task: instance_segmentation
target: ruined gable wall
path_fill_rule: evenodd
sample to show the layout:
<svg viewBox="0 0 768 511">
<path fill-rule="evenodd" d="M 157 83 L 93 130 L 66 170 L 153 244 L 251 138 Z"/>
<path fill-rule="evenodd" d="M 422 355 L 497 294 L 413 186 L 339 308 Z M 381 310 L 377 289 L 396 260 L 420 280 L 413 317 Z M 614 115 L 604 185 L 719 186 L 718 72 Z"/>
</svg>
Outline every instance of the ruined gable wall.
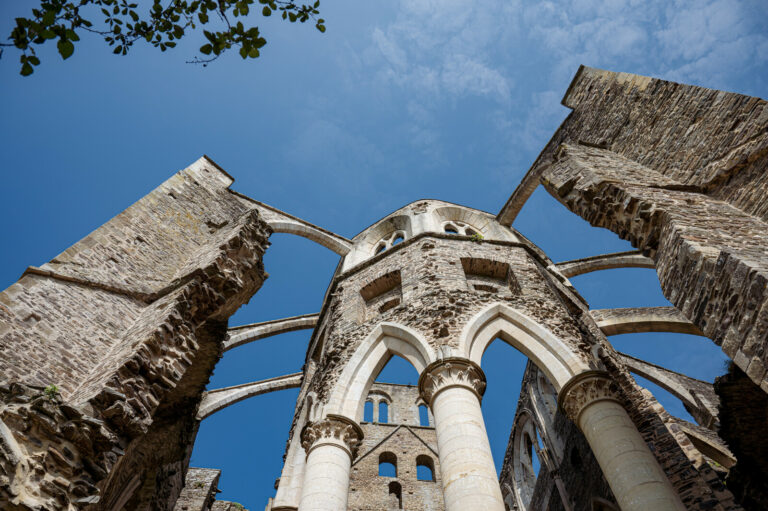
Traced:
<svg viewBox="0 0 768 511">
<path fill-rule="evenodd" d="M 402 489 L 402 509 L 418 511 L 440 511 L 444 509 L 442 483 L 437 453 L 437 442 L 434 428 L 411 426 L 406 427 L 394 424 L 371 424 L 367 423 L 362 425 L 365 436 L 357 459 L 353 462 L 350 479 L 350 489 L 348 507 L 349 511 L 379 511 L 392 508 L 386 504 L 392 500 L 389 494 L 389 483 L 396 482 L 400 484 Z M 393 453 L 397 458 L 397 477 L 378 476 L 379 457 L 383 452 Z M 417 456 L 427 456 L 433 461 L 435 468 L 433 473 L 435 481 L 417 481 Z"/>
</svg>

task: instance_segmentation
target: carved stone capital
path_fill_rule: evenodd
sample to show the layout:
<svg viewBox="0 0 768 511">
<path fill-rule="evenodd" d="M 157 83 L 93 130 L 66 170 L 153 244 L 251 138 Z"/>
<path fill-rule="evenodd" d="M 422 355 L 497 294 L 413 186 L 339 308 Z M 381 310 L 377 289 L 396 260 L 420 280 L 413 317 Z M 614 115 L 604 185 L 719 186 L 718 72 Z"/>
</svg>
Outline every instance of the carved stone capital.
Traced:
<svg viewBox="0 0 768 511">
<path fill-rule="evenodd" d="M 578 375 L 573 378 L 561 389 L 558 400 L 560 407 L 571 420 L 578 424 L 578 420 L 583 410 L 590 405 L 599 401 L 612 400 L 621 404 L 622 401 L 618 386 L 606 372 L 600 371 L 590 371 Z"/>
<path fill-rule="evenodd" d="M 473 362 L 467 359 L 455 357 L 451 357 L 434 362 L 425 368 L 420 376 L 418 384 L 420 395 L 430 407 L 437 394 L 448 388 L 460 386 L 471 390 L 481 400 L 486 387 L 486 378 L 481 368 Z"/>
<path fill-rule="evenodd" d="M 358 448 L 364 436 L 363 431 L 357 423 L 343 416 L 330 414 L 325 418 L 315 422 L 310 422 L 302 429 L 301 436 L 301 444 L 308 456 L 312 449 L 324 440 L 328 443 L 334 444 L 346 450 L 352 459 L 356 458 Z"/>
</svg>

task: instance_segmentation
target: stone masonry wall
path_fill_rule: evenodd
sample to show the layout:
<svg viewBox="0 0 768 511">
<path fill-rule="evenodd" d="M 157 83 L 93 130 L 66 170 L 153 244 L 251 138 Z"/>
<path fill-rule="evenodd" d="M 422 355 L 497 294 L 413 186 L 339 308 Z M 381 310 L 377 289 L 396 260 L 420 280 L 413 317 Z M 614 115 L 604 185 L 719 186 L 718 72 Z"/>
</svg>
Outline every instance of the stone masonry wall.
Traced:
<svg viewBox="0 0 768 511">
<path fill-rule="evenodd" d="M 325 319 L 318 328 L 325 331 L 325 341 L 321 362 L 309 387 L 316 392 L 319 399 L 324 400 L 355 348 L 380 321 L 389 321 L 416 329 L 435 348 L 441 345 L 456 346 L 461 330 L 472 316 L 490 304 L 502 302 L 543 323 L 556 335 L 579 351 L 579 346 L 586 346 L 587 342 L 541 271 L 540 266 L 522 244 L 504 242 L 459 240 L 448 235 L 432 235 L 404 241 L 386 253 L 387 257 L 372 258 L 370 263 L 337 278 L 337 284 L 326 306 Z M 461 263 L 461 258 L 479 258 L 505 262 L 510 265 L 520 291 L 502 296 L 470 288 Z M 377 278 L 394 271 L 401 271 L 402 304 L 371 317 L 359 290 Z"/>
<path fill-rule="evenodd" d="M 664 295 L 709 336 L 759 385 L 767 392 L 765 343 L 768 338 L 768 238 L 768 205 L 764 199 L 768 190 L 768 106 L 762 99 L 643 77 L 581 67 L 562 103 L 573 110 L 536 160 L 519 189 L 498 217 L 503 221 L 505 214 L 519 209 L 519 201 L 541 180 L 556 198 L 594 225 L 609 228 L 655 259 Z M 591 151 L 576 146 L 580 145 L 603 149 Z M 563 159 L 562 144 L 569 146 Z"/>
<path fill-rule="evenodd" d="M 9 391 L 0 405 L 0 420 L 7 424 L 0 456 L 0 505 L 27 510 L 43 504 L 49 509 L 108 508 L 127 505 L 132 509 L 171 509 L 181 487 L 197 425 L 194 416 L 202 391 L 221 352 L 228 317 L 258 289 L 266 276 L 261 261 L 271 230 L 248 203 L 228 190 L 232 179 L 207 159 L 201 159 L 41 268 L 32 268 L 0 297 L 0 371 Z M 32 435 L 31 413 L 25 397 L 53 384 L 50 399 L 62 401 L 62 413 L 47 413 L 44 444 Z M 49 445 L 65 448 L 64 457 L 37 455 Z M 40 485 L 39 479 L 58 481 L 57 485 Z M 96 430 L 101 432 L 95 450 L 92 443 Z"/>
<path fill-rule="evenodd" d="M 613 230 L 655 259 L 660 282 L 667 298 L 707 335 L 715 341 L 758 384 L 764 383 L 768 361 L 766 342 L 768 335 L 768 237 L 768 224 L 725 203 L 687 189 L 669 178 L 609 151 L 592 147 L 563 145 L 543 179 L 546 186 L 571 209 L 595 225 Z"/>
<path fill-rule="evenodd" d="M 390 496 L 389 483 L 398 483 L 401 488 L 401 509 L 417 511 L 440 511 L 444 510 L 442 483 L 438 456 L 435 428 L 418 426 L 418 409 L 414 410 L 419 395 L 417 386 L 389 384 L 377 382 L 372 385 L 372 390 L 386 392 L 392 399 L 390 410 L 396 410 L 393 419 L 388 424 L 366 423 L 361 424 L 365 436 L 352 465 L 348 506 L 349 511 L 375 511 L 398 509 L 396 500 Z M 421 456 L 429 457 L 434 467 L 434 481 L 417 481 L 417 458 Z M 379 456 L 383 453 L 390 453 L 396 457 L 396 477 L 379 476 Z"/>
</svg>

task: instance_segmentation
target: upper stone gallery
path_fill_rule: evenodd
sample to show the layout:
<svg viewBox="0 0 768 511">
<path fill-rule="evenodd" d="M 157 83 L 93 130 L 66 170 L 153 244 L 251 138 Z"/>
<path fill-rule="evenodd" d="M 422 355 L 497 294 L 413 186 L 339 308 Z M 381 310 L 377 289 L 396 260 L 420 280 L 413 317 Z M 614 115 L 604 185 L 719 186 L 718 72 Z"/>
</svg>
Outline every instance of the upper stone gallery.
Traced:
<svg viewBox="0 0 768 511">
<path fill-rule="evenodd" d="M 517 187 L 497 215 L 437 200 L 420 200 L 405 206 L 348 239 L 231 190 L 233 178 L 205 156 L 46 264 L 30 268 L 0 296 L 0 508 L 11 510 L 235 510 L 241 504 L 216 500 L 219 470 L 188 468 L 200 421 L 241 400 L 273 391 L 300 388 L 282 470 L 266 511 L 362 510 L 713 510 L 768 509 L 768 352 L 768 105 L 761 99 L 628 74 L 581 67 L 562 101 L 572 110 Z M 312 240 L 339 254 L 340 261 L 318 313 L 240 326 L 228 326 L 228 318 L 258 290 L 267 276 L 262 260 L 273 232 L 292 233 Z M 511 226 L 526 200 L 540 184 L 573 213 L 630 241 L 637 250 L 556 263 Z M 607 335 L 655 331 L 682 332 L 710 337 L 733 362 L 714 386 L 616 351 Z M 496 473 L 480 408 L 487 382 L 481 366 L 485 349 L 498 338 L 529 357 L 500 477 Z M 204 390 L 221 354 L 255 340 L 298 329 L 313 329 L 302 372 L 209 391 Z M 588 272 L 623 267 L 655 268 L 670 307 L 593 310 L 568 279 Z M 393 354 L 410 362 L 420 374 L 417 387 L 373 381 Z M 696 424 L 672 416 L 631 375 L 640 375 L 679 397 Z"/>
</svg>

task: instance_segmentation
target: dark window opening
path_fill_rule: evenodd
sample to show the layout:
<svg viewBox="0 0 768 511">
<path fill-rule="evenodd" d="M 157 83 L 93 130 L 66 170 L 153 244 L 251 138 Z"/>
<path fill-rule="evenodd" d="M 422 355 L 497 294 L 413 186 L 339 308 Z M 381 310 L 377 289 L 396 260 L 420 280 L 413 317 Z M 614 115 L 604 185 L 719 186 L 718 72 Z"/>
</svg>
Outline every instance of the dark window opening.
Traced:
<svg viewBox="0 0 768 511">
<path fill-rule="evenodd" d="M 402 234 L 398 234 L 394 239 L 392 242 L 392 246 L 396 245 L 400 243 L 404 240 L 404 236 Z"/>
<path fill-rule="evenodd" d="M 433 460 L 428 456 L 424 455 L 420 455 L 416 458 L 417 468 L 417 480 L 422 481 L 428 481 L 435 482 L 434 473 L 434 464 Z"/>
<path fill-rule="evenodd" d="M 387 507 L 389 509 L 402 509 L 402 488 L 399 482 L 389 482 L 389 491 Z"/>
<path fill-rule="evenodd" d="M 378 475 L 384 477 L 397 477 L 397 459 L 395 454 L 391 452 L 385 452 L 379 455 L 379 470 Z"/>
</svg>

